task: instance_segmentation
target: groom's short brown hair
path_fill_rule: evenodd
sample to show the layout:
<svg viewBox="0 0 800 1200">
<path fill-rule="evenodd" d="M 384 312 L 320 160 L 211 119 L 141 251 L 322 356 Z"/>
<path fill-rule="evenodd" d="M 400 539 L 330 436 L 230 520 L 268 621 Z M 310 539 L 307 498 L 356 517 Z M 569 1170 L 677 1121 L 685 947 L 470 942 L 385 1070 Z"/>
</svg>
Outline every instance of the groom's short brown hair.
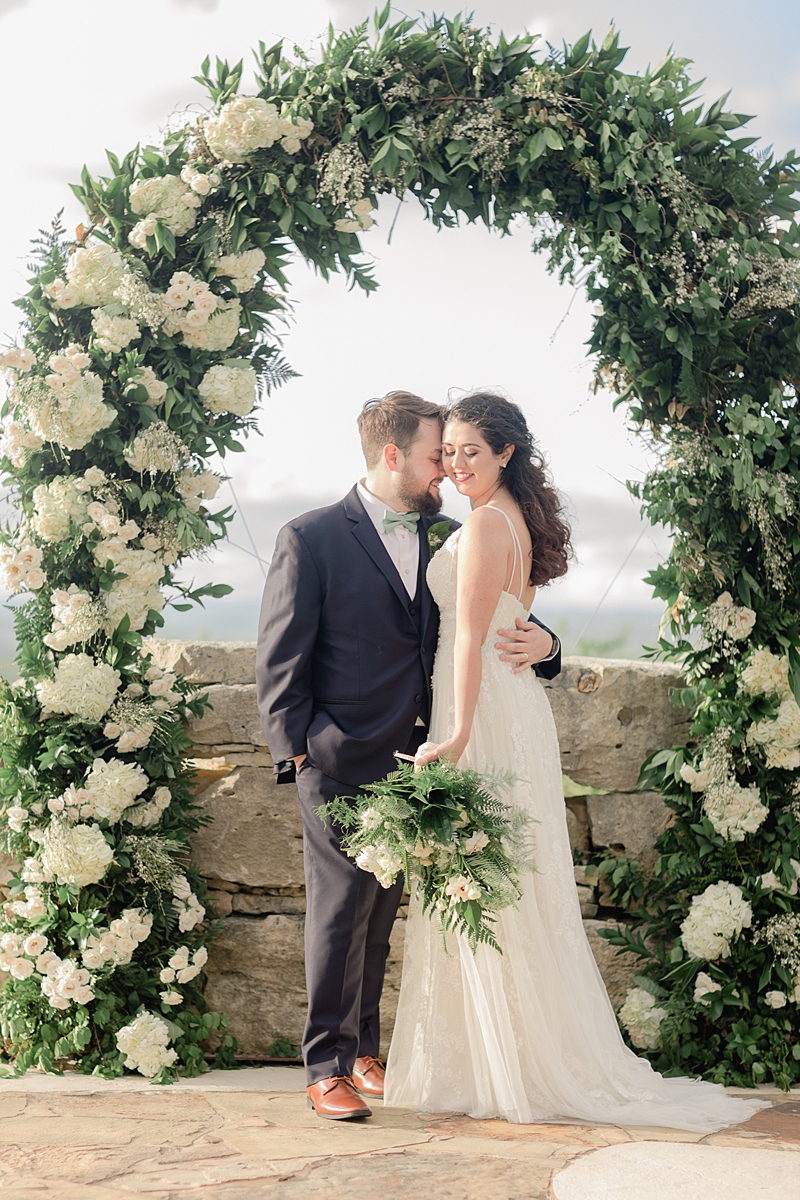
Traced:
<svg viewBox="0 0 800 1200">
<path fill-rule="evenodd" d="M 373 399 L 366 402 L 358 418 L 358 425 L 364 457 L 368 468 L 372 469 L 380 460 L 384 447 L 391 444 L 407 454 L 417 437 L 421 419 L 438 420 L 443 426 L 444 408 L 409 392 L 399 390 L 389 393 L 381 399 Z"/>
</svg>

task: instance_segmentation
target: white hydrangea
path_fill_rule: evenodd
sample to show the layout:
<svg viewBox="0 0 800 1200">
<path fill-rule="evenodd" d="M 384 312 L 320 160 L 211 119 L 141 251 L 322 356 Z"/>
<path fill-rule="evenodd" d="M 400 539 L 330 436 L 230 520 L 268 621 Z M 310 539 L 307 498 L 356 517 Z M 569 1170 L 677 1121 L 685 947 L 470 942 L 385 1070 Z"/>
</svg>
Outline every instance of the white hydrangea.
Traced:
<svg viewBox="0 0 800 1200">
<path fill-rule="evenodd" d="M 251 412 L 256 400 L 256 375 L 253 369 L 246 366 L 234 367 L 217 364 L 207 370 L 198 388 L 198 392 L 206 408 L 213 413 L 231 413 L 242 416 Z"/>
<path fill-rule="evenodd" d="M 191 930 L 205 918 L 205 908 L 201 905 L 186 876 L 181 875 L 175 877 L 172 884 L 173 904 L 179 915 L 179 928 L 183 933 Z"/>
<path fill-rule="evenodd" d="M 71 255 L 66 270 L 67 280 L 57 279 L 44 287 L 43 291 L 56 308 L 66 309 L 78 306 L 102 306 L 113 302 L 125 271 L 124 259 L 117 250 L 103 242 L 98 242 L 89 246 L 78 247 Z"/>
<path fill-rule="evenodd" d="M 744 789 L 731 780 L 718 784 L 711 784 L 705 794 L 702 808 L 718 834 L 733 842 L 742 842 L 747 834 L 756 832 L 768 815 L 769 809 L 762 803 L 759 789 L 753 785 Z"/>
<path fill-rule="evenodd" d="M 206 323 L 202 324 L 196 329 L 186 329 L 184 320 L 183 339 L 185 345 L 192 348 L 204 349 L 210 352 L 220 352 L 228 349 L 238 337 L 241 320 L 241 302 L 235 297 L 227 301 L 218 300 L 217 307 Z"/>
<path fill-rule="evenodd" d="M 129 317 L 118 315 L 113 315 L 101 308 L 92 309 L 93 320 L 92 325 L 95 335 L 95 344 L 108 353 L 117 355 L 132 342 L 141 336 L 141 332 L 136 322 Z"/>
<path fill-rule="evenodd" d="M 16 593 L 24 587 L 37 592 L 46 582 L 46 575 L 41 566 L 42 552 L 38 547 L 27 541 L 18 546 L 0 545 L 0 584 L 9 592 Z"/>
<path fill-rule="evenodd" d="M 131 468 L 141 474 L 147 473 L 152 475 L 158 472 L 177 473 L 190 453 L 185 443 L 164 421 L 157 420 L 135 436 L 133 443 L 124 450 L 124 456 Z"/>
<path fill-rule="evenodd" d="M 113 581 L 110 590 L 104 594 L 104 602 L 110 627 L 114 629 L 125 616 L 129 617 L 132 630 L 137 631 L 144 627 L 150 609 L 160 612 L 166 602 L 158 586 L 164 574 L 164 565 L 152 551 L 131 549 L 119 538 L 113 537 L 97 544 L 93 549 L 94 558 L 103 568 L 109 560 L 115 573 L 122 573 L 125 577 Z"/>
<path fill-rule="evenodd" d="M 92 816 L 100 820 L 105 819 L 112 823 L 119 821 L 126 809 L 135 803 L 136 799 L 149 785 L 149 779 L 142 767 L 135 763 L 128 763 L 116 758 L 108 760 L 95 759 L 82 787 L 90 796 L 89 802 L 92 806 Z"/>
<path fill-rule="evenodd" d="M 313 123 L 305 118 L 290 119 L 281 117 L 275 105 L 257 97 L 237 96 L 224 105 L 217 116 L 206 119 L 204 129 L 207 146 L 218 160 L 232 163 L 250 161 L 258 150 L 270 148 L 278 140 L 288 153 L 298 153 L 301 142 L 313 132 Z"/>
<path fill-rule="evenodd" d="M 202 200 L 179 176 L 167 176 L 136 180 L 131 186 L 129 199 L 130 207 L 135 214 L 162 221 L 175 236 L 183 236 L 194 227 Z M 136 236 L 138 225 L 128 238 L 134 246 L 141 248 L 141 239 Z M 152 232 L 156 229 L 153 223 Z"/>
<path fill-rule="evenodd" d="M 152 929 L 153 919 L 151 914 L 140 908 L 124 909 L 119 918 L 112 920 L 107 928 L 101 927 L 85 939 L 82 950 L 82 960 L 85 967 L 92 969 L 98 969 L 108 965 L 124 965 L 130 962 L 137 947 L 148 938 Z"/>
<path fill-rule="evenodd" d="M 72 525 L 84 522 L 88 500 L 89 485 L 83 476 L 66 475 L 53 478 L 49 482 L 40 484 L 34 489 L 33 496 L 34 514 L 31 520 L 31 527 L 38 537 L 47 542 L 61 542 L 70 537 Z"/>
<path fill-rule="evenodd" d="M 56 667 L 53 680 L 43 680 L 35 686 L 45 716 L 53 713 L 65 715 L 74 714 L 86 721 L 99 721 L 109 708 L 120 686 L 121 678 L 119 672 L 106 663 L 97 663 L 88 654 L 67 654 Z"/>
<path fill-rule="evenodd" d="M 789 681 L 789 666 L 788 657 L 774 655 L 768 649 L 761 647 L 752 651 L 740 676 L 741 685 L 750 695 L 776 695 L 782 699 L 790 697 L 792 693 Z"/>
<path fill-rule="evenodd" d="M 163 1019 L 154 1014 L 143 1012 L 132 1021 L 119 1030 L 116 1035 L 117 1048 L 125 1057 L 125 1066 L 129 1069 L 138 1071 L 147 1078 L 155 1077 L 163 1068 L 172 1066 L 178 1058 L 176 1051 L 169 1046 L 170 1038 L 169 1027 Z"/>
<path fill-rule="evenodd" d="M 41 436 L 29 430 L 21 421 L 11 420 L 5 425 L 0 442 L 0 455 L 8 457 L 14 467 L 20 468 L 25 466 L 30 454 L 38 451 L 43 447 L 44 442 Z"/>
<path fill-rule="evenodd" d="M 708 997 L 721 990 L 723 986 L 719 983 L 715 982 L 707 973 L 700 971 L 696 978 L 693 998 L 695 1003 L 700 1003 L 704 1005 L 710 1005 L 711 1001 Z"/>
<path fill-rule="evenodd" d="M 790 770 L 794 770 L 800 767 L 800 709 L 792 695 L 782 701 L 774 718 L 766 718 L 751 725 L 747 734 L 747 744 L 760 746 L 768 766 Z"/>
<path fill-rule="evenodd" d="M 647 991 L 639 987 L 634 987 L 628 990 L 625 1001 L 619 1010 L 619 1020 L 628 1032 L 633 1044 L 643 1049 L 657 1049 L 662 1043 L 660 1024 L 668 1015 L 666 1010 L 657 1006 L 655 998 Z"/>
<path fill-rule="evenodd" d="M 219 477 L 207 470 L 197 473 L 188 468 L 176 479 L 176 489 L 189 512 L 195 513 L 200 510 L 202 500 L 210 500 L 216 495 L 221 481 Z"/>
<path fill-rule="evenodd" d="M 750 927 L 752 920 L 752 910 L 739 887 L 726 881 L 721 881 L 707 887 L 702 894 L 692 899 L 690 910 L 681 927 L 682 944 L 691 958 L 713 961 L 730 957 L 731 942 L 741 934 L 743 928 Z"/>
<path fill-rule="evenodd" d="M 163 401 L 167 391 L 167 384 L 158 379 L 152 367 L 147 366 L 138 367 L 123 391 L 126 395 L 140 386 L 144 388 L 147 394 L 147 403 L 154 407 Z"/>
<path fill-rule="evenodd" d="M 68 348 L 63 355 L 55 355 L 50 358 L 51 373 L 45 377 L 44 386 L 40 386 L 23 398 L 31 427 L 43 440 L 53 442 L 69 450 L 83 449 L 100 430 L 108 427 L 114 419 L 114 409 L 103 401 L 103 388 L 101 379 L 94 373 L 86 369 L 92 361 L 75 346 Z"/>
<path fill-rule="evenodd" d="M 266 257 L 263 251 L 259 249 L 252 249 L 241 253 L 221 256 L 216 263 L 216 275 L 233 279 L 239 293 L 252 290 L 255 286 L 259 274 L 265 265 Z"/>
<path fill-rule="evenodd" d="M 48 1000 L 51 1007 L 60 1010 L 68 1009 L 72 1003 L 79 1005 L 88 1004 L 94 997 L 94 992 L 90 984 L 91 978 L 89 970 L 78 966 L 77 962 L 71 958 L 62 959 L 52 951 L 38 958 L 37 969 L 42 975 L 41 990 Z"/>
<path fill-rule="evenodd" d="M 43 843 L 42 862 L 44 869 L 61 884 L 71 884 L 82 887 L 99 882 L 104 876 L 113 858 L 113 852 L 98 825 L 77 824 L 71 827 L 54 818 L 46 830 Z"/>
<path fill-rule="evenodd" d="M 87 641 L 91 638 L 102 628 L 104 619 L 101 604 L 85 591 L 72 584 L 67 591 L 56 589 L 51 594 L 51 602 L 53 621 L 50 633 L 44 636 L 43 641 L 50 648 L 57 651 L 63 651 L 74 644 Z"/>
</svg>

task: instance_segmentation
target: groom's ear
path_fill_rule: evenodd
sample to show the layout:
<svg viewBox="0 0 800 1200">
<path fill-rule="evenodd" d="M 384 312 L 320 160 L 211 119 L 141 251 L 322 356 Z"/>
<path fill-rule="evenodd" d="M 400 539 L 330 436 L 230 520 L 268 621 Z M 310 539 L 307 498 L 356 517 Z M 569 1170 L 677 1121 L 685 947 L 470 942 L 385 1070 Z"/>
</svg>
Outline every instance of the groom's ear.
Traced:
<svg viewBox="0 0 800 1200">
<path fill-rule="evenodd" d="M 392 472 L 396 472 L 402 469 L 404 456 L 401 450 L 395 444 L 388 444 L 383 449 L 383 460 L 387 468 Z"/>
</svg>

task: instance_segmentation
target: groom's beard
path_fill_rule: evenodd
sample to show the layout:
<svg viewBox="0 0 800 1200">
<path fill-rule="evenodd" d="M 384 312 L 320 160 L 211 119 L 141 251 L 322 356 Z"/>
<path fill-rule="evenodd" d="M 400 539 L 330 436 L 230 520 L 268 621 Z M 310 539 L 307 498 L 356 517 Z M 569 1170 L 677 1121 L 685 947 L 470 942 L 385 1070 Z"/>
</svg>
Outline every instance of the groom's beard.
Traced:
<svg viewBox="0 0 800 1200">
<path fill-rule="evenodd" d="M 433 516 L 440 512 L 443 503 L 441 497 L 433 493 L 429 488 L 424 491 L 415 490 L 420 486 L 411 478 L 402 473 L 399 482 L 397 494 L 400 501 L 409 511 L 418 512 L 424 517 Z"/>
</svg>

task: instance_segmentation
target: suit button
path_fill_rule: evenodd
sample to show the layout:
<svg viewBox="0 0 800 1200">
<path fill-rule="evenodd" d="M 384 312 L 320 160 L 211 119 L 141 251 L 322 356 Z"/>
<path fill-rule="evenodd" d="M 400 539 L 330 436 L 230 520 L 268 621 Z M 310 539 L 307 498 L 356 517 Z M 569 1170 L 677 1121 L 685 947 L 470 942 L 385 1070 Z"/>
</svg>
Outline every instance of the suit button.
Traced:
<svg viewBox="0 0 800 1200">
<path fill-rule="evenodd" d="M 415 615 L 416 613 L 416 609 L 414 606 L 410 606 L 409 611 L 411 615 Z"/>
<path fill-rule="evenodd" d="M 422 701 L 422 696 L 420 695 L 415 695 L 414 700 L 415 704 L 420 704 Z"/>
</svg>

